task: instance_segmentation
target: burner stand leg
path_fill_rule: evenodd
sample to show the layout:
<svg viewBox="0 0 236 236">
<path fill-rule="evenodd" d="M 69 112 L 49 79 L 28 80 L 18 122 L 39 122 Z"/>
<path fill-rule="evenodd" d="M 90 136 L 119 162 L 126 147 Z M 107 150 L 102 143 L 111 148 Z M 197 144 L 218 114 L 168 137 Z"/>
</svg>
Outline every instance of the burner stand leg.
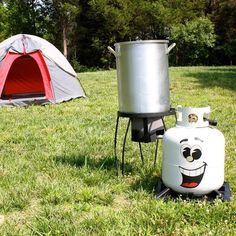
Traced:
<svg viewBox="0 0 236 236">
<path fill-rule="evenodd" d="M 164 131 L 166 131 L 167 130 L 164 119 L 165 118 L 161 117 L 162 123 L 163 123 Z"/>
<path fill-rule="evenodd" d="M 156 142 L 155 154 L 154 159 L 154 168 L 156 165 L 158 152 L 158 148 L 159 140 L 157 137 Z"/>
<path fill-rule="evenodd" d="M 125 148 L 127 136 L 130 124 L 130 123 L 131 122 L 129 118 L 128 122 L 124 138 L 123 142 L 122 155 L 122 165 L 121 163 L 122 174 L 124 177 L 124 167 L 125 153 Z"/>
<path fill-rule="evenodd" d="M 144 157 L 142 151 L 142 149 L 141 142 L 139 142 L 140 155 L 141 157 L 142 164 L 144 164 Z"/>
<path fill-rule="evenodd" d="M 114 154 L 116 169 L 116 173 L 118 177 L 119 174 L 119 163 L 117 155 L 117 137 L 118 133 L 119 121 L 120 116 L 118 115 L 117 114 L 116 125 L 115 131 L 114 142 Z"/>
</svg>

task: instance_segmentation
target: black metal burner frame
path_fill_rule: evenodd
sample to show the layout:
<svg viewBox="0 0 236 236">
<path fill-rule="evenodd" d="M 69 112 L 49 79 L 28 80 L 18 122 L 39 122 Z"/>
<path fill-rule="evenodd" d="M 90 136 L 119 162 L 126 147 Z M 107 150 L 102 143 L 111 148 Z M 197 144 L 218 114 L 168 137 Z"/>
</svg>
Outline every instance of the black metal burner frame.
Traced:
<svg viewBox="0 0 236 236">
<path fill-rule="evenodd" d="M 195 196 L 191 194 L 181 194 L 174 191 L 168 187 L 165 186 L 161 179 L 159 179 L 156 188 L 156 198 L 159 199 L 165 199 L 163 200 L 172 199 L 190 199 L 207 200 L 211 202 L 218 198 L 222 200 L 223 201 L 231 201 L 232 199 L 231 191 L 230 188 L 229 183 L 225 181 L 221 187 L 217 190 L 215 190 L 211 192 L 208 194 L 201 196 Z"/>
<path fill-rule="evenodd" d="M 145 114 L 145 113 L 140 114 L 136 113 L 127 113 L 118 111 L 117 114 L 116 125 L 114 139 L 114 154 L 116 166 L 117 176 L 119 175 L 119 161 L 117 155 L 117 139 L 119 123 L 119 119 L 122 117 L 123 118 L 128 118 L 128 121 L 123 141 L 122 151 L 121 166 L 122 175 L 124 175 L 125 155 L 125 147 L 128 133 L 131 121 L 131 119 L 138 118 L 152 118 L 161 119 L 163 124 L 164 132 L 166 131 L 166 127 L 164 119 L 165 115 L 166 116 L 174 115 L 176 120 L 176 111 L 174 108 L 170 108 L 170 110 L 166 112 L 158 113 L 149 113 Z M 159 138 L 158 135 L 156 139 L 156 144 L 154 160 L 154 167 L 156 164 L 158 149 L 159 139 L 163 138 L 160 134 Z M 138 142 L 139 144 L 140 155 L 142 163 L 144 163 L 144 159 L 142 149 L 141 142 Z"/>
</svg>

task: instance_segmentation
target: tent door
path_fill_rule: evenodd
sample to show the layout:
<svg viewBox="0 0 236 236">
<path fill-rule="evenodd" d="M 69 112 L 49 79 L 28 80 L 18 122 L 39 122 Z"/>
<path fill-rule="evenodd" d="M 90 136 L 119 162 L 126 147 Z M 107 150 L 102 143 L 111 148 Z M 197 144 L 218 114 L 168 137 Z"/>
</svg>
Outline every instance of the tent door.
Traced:
<svg viewBox="0 0 236 236">
<path fill-rule="evenodd" d="M 23 55 L 23 56 L 18 57 L 12 64 L 7 76 L 4 86 L 2 94 L 1 99 L 12 99 L 19 98 L 36 97 L 40 97 L 45 96 L 45 92 L 43 80 L 40 70 L 37 63 L 36 62 L 33 58 L 27 55 Z"/>
</svg>

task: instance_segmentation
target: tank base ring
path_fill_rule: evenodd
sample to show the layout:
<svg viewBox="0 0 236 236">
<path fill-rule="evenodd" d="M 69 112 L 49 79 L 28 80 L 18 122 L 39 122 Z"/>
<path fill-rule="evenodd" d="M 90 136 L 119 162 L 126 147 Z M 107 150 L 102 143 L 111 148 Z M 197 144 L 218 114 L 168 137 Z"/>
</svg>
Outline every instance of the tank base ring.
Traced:
<svg viewBox="0 0 236 236">
<path fill-rule="evenodd" d="M 188 194 L 181 194 L 176 192 L 169 188 L 165 186 L 161 179 L 159 179 L 157 183 L 156 190 L 156 198 L 159 199 L 163 199 L 167 200 L 168 199 L 172 200 L 182 198 L 180 199 L 189 200 L 193 199 L 206 200 L 212 202 L 217 199 L 221 199 L 223 201 L 231 201 L 232 199 L 231 191 L 230 188 L 229 183 L 225 181 L 221 188 L 213 191 L 208 194 L 201 196 L 196 196 Z"/>
</svg>

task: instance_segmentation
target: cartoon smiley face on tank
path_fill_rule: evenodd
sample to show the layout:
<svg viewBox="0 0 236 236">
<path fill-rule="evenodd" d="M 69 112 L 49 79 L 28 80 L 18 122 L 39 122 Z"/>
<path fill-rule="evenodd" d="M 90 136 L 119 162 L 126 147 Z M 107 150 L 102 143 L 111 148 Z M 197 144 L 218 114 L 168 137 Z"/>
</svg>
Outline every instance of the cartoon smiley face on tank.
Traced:
<svg viewBox="0 0 236 236">
<path fill-rule="evenodd" d="M 201 146 L 203 142 L 203 140 L 195 136 L 194 140 L 196 144 L 192 145 L 189 144 L 188 139 L 182 139 L 180 142 L 181 146 L 180 150 L 181 154 L 181 158 L 184 158 L 185 161 L 181 163 L 187 163 L 184 165 L 179 166 L 179 170 L 182 176 L 182 182 L 180 186 L 186 188 L 196 188 L 201 182 L 204 176 L 206 169 L 207 165 L 206 162 L 200 160 L 204 159 L 202 158 L 203 154 Z"/>
</svg>

